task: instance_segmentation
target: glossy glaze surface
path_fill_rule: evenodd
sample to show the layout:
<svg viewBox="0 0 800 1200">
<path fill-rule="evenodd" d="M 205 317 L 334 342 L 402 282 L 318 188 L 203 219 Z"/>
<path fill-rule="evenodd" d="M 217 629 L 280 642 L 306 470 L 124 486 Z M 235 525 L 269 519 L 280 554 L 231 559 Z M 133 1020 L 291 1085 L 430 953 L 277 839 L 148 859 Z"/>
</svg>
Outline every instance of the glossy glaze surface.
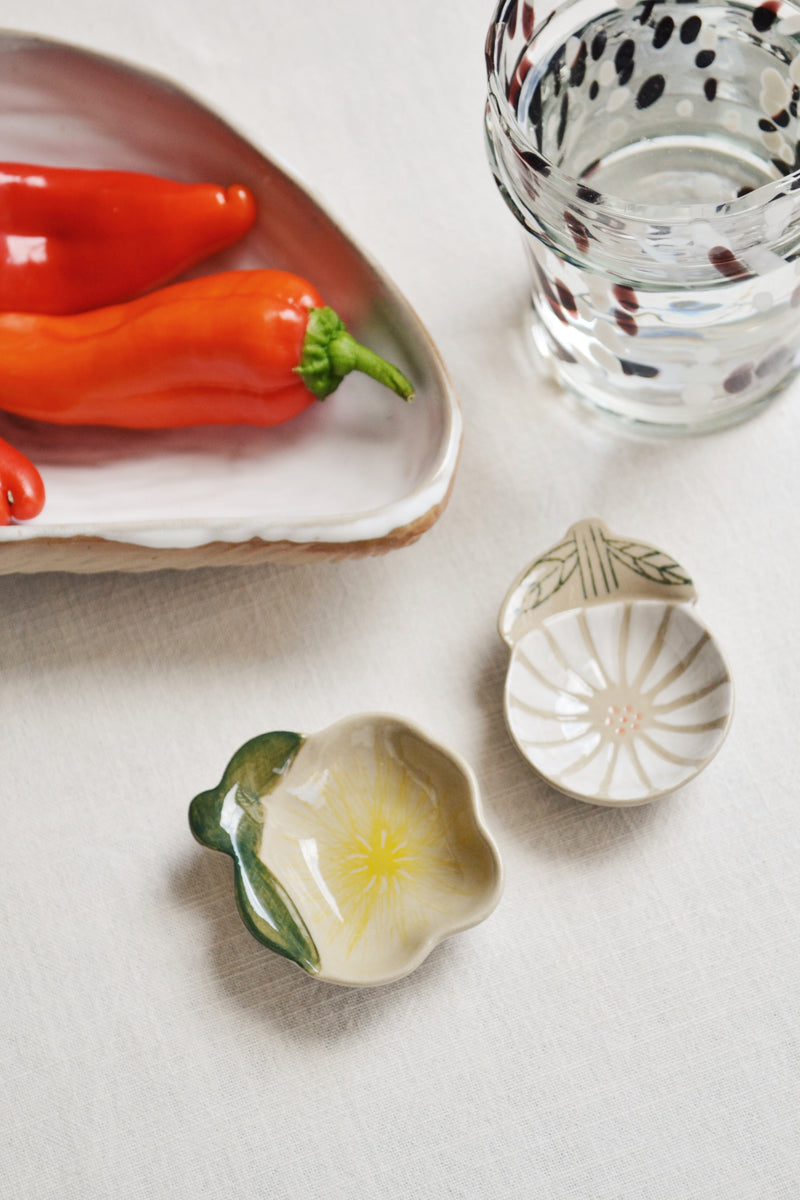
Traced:
<svg viewBox="0 0 800 1200">
<path fill-rule="evenodd" d="M 277 731 L 252 740 L 233 757 L 218 788 L 195 798 L 190 809 L 191 830 L 202 843 L 230 854 L 235 860 L 238 901 L 244 921 L 257 938 L 319 978 L 356 987 L 389 982 L 414 970 L 443 938 L 476 924 L 490 914 L 501 894 L 502 872 L 498 851 L 484 825 L 476 782 L 468 766 L 412 725 L 392 716 L 369 714 L 346 720 L 312 736 Z"/>
<path fill-rule="evenodd" d="M 277 267 L 309 277 L 355 335 L 404 369 L 417 387 L 416 403 L 408 406 L 368 379 L 349 378 L 334 396 L 280 429 L 224 428 L 142 432 L 90 428 L 66 430 L 0 415 L 0 435 L 28 455 L 40 468 L 48 491 L 45 511 L 34 523 L 0 530 L 0 572 L 4 542 L 41 544 L 42 561 L 18 554 L 23 569 L 71 569 L 71 539 L 95 545 L 98 570 L 103 568 L 103 543 L 174 551 L 177 566 L 183 553 L 211 543 L 241 545 L 251 540 L 307 546 L 390 548 L 406 539 L 396 531 L 413 527 L 416 537 L 434 522 L 447 499 L 458 460 L 462 428 L 460 410 L 431 339 L 404 298 L 303 185 L 195 99 L 166 81 L 120 62 L 60 43 L 8 33 L 0 34 L 0 159 L 151 172 L 182 180 L 247 184 L 258 198 L 260 214 L 253 231 L 235 247 L 204 263 L 195 273 L 232 268 Z"/>
<path fill-rule="evenodd" d="M 506 709 L 511 733 L 534 768 L 560 790 L 595 803 L 640 804 L 675 789 L 694 777 L 716 753 L 726 734 L 732 711 L 732 689 L 728 670 L 710 633 L 687 606 L 642 600 L 620 601 L 553 615 L 525 635 L 514 648 L 506 684 Z"/>
<path fill-rule="evenodd" d="M 564 793 L 595 804 L 624 806 L 646 803 L 687 783 L 711 761 L 725 739 L 733 713 L 733 690 L 730 673 L 717 643 L 693 609 L 697 593 L 688 572 L 670 555 L 648 542 L 614 533 L 599 519 L 585 519 L 570 527 L 561 540 L 530 563 L 513 582 L 500 609 L 498 631 L 511 650 L 504 699 L 507 727 L 522 754 L 545 779 Z"/>
</svg>

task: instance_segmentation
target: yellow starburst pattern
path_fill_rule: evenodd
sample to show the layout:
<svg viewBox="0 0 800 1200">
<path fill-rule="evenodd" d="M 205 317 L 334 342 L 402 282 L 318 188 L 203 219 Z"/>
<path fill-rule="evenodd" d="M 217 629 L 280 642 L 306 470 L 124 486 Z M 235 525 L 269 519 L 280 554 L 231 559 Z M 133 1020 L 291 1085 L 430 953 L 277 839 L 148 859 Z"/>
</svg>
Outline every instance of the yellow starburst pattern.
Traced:
<svg viewBox="0 0 800 1200">
<path fill-rule="evenodd" d="M 375 936 L 404 940 L 417 936 L 421 925 L 427 924 L 430 912 L 447 913 L 454 898 L 464 894 L 463 871 L 445 826 L 441 804 L 430 788 L 394 759 L 377 759 L 374 774 L 365 771 L 363 762 L 354 764 L 350 770 L 331 771 L 328 781 L 329 804 L 326 836 L 318 838 L 320 863 L 342 918 L 342 930 L 351 953 L 369 931 Z"/>
<path fill-rule="evenodd" d="M 300 850 L 282 863 L 283 877 L 318 940 L 350 959 L 391 953 L 424 937 L 428 929 L 460 910 L 475 881 L 470 876 L 473 855 L 468 847 L 460 846 L 458 836 L 448 819 L 448 807 L 432 783 L 382 748 L 375 747 L 371 753 L 350 756 L 318 771 L 291 794 L 292 800 L 276 822 Z"/>
</svg>

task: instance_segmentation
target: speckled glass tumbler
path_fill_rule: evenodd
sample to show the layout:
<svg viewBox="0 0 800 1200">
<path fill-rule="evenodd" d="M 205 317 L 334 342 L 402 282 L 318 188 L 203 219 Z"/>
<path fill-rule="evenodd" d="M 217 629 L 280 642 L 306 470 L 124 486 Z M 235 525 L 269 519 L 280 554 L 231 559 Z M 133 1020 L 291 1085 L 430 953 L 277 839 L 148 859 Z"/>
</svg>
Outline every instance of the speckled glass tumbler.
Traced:
<svg viewBox="0 0 800 1200">
<path fill-rule="evenodd" d="M 701 3 L 668 0 L 613 4 L 608 0 L 565 0 L 542 20 L 525 0 L 500 0 L 486 42 L 488 85 L 486 124 L 490 163 L 501 193 L 522 227 L 532 269 L 533 336 L 563 387 L 600 409 L 650 430 L 693 432 L 714 429 L 749 415 L 787 383 L 800 364 L 800 8 L 780 0 Z"/>
</svg>

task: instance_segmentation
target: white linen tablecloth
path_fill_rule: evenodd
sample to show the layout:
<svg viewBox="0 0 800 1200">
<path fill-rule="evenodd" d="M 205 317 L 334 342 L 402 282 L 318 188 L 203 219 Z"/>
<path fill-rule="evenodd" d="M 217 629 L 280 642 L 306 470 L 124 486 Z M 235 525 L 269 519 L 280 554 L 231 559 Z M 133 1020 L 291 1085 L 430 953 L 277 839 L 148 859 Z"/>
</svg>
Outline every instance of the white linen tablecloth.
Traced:
<svg viewBox="0 0 800 1200">
<path fill-rule="evenodd" d="M 749 423 L 702 440 L 638 441 L 581 422 L 531 369 L 521 327 L 528 280 L 516 226 L 495 190 L 483 149 L 484 41 L 491 0 L 369 0 L 63 2 L 4 0 L 2 24 L 116 54 L 184 85 L 304 179 L 404 291 L 437 342 L 461 400 L 467 432 L 450 507 L 418 544 L 376 559 L 320 564 L 127 575 L 2 577 L 1 766 L 0 1194 L 10 1200 L 223 1200 L 244 1197 L 294 1200 L 792 1200 L 800 1194 L 800 821 L 797 758 L 800 396 L 796 388 Z M 475 770 L 507 873 L 503 901 L 488 922 L 443 944 L 414 974 L 389 987 L 359 992 L 315 982 L 253 941 L 235 913 L 231 861 L 194 844 L 186 820 L 191 796 L 217 782 L 232 751 L 253 734 L 276 728 L 311 731 L 370 708 L 406 715 L 463 755 Z M 598 809 L 557 795 L 529 769 L 507 736 L 501 705 L 508 651 L 495 632 L 499 605 L 516 572 L 584 515 L 664 548 L 691 572 L 700 593 L 698 610 L 720 640 L 733 672 L 738 704 L 729 740 L 706 772 L 674 796 L 637 810 Z"/>
</svg>

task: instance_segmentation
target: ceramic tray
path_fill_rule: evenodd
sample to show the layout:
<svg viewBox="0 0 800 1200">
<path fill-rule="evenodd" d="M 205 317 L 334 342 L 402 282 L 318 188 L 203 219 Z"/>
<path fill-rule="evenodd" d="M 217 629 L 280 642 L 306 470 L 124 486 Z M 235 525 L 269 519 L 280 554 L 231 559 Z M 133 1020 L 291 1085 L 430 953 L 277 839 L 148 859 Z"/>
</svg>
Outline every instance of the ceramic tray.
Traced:
<svg viewBox="0 0 800 1200">
<path fill-rule="evenodd" d="M 76 47 L 0 31 L 0 160 L 146 171 L 179 179 L 245 183 L 256 193 L 262 215 L 252 233 L 235 248 L 204 263 L 200 271 L 276 266 L 309 277 L 355 336 L 397 364 L 415 383 L 416 399 L 410 406 L 365 378 L 348 377 L 333 397 L 279 429 L 213 428 L 150 432 L 60 428 L 24 422 L 0 413 L 0 434 L 35 461 L 48 489 L 45 511 L 35 522 L 0 528 L 0 572 L 134 570 L 320 556 L 329 558 L 383 552 L 411 542 L 432 525 L 448 500 L 461 444 L 461 415 L 437 353 L 418 318 L 394 286 L 295 180 L 208 109 L 168 81 Z"/>
</svg>

